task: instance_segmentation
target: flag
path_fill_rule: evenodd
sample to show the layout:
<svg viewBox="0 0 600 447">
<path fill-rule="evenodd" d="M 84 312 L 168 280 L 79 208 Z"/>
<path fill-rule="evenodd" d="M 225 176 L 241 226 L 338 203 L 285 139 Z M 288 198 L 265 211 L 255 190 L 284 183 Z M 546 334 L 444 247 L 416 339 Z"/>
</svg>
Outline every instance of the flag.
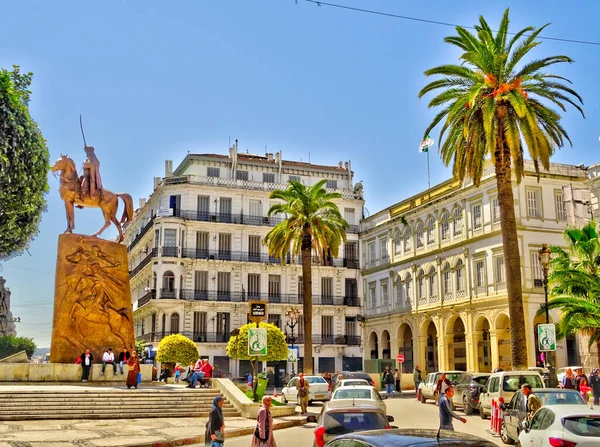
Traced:
<svg viewBox="0 0 600 447">
<path fill-rule="evenodd" d="M 426 138 L 426 139 L 423 140 L 420 145 L 419 150 L 421 152 L 428 152 L 428 150 L 432 145 L 433 147 L 434 142 L 428 134 Z"/>
</svg>

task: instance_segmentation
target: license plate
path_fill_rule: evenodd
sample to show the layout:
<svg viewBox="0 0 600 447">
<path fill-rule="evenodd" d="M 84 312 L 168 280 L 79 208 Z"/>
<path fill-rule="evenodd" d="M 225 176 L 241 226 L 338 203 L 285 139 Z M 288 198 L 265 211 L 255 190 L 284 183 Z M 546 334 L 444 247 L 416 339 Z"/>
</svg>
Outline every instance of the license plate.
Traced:
<svg viewBox="0 0 600 447">
<path fill-rule="evenodd" d="M 324 395 L 322 394 L 317 394 L 316 393 L 315 398 L 324 398 Z"/>
</svg>

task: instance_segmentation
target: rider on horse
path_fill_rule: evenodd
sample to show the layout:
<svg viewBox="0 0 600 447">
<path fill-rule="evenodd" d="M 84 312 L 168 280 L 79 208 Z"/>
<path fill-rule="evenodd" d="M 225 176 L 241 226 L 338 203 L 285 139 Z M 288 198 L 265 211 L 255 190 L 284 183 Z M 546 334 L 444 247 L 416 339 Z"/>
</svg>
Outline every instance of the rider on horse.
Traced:
<svg viewBox="0 0 600 447">
<path fill-rule="evenodd" d="M 94 148 L 90 146 L 85 146 L 85 151 L 87 155 L 87 159 L 84 161 L 83 166 L 84 173 L 82 177 L 81 187 L 82 197 L 96 197 L 102 193 L 102 184 L 99 169 L 100 171 L 100 163 L 95 154 Z"/>
</svg>

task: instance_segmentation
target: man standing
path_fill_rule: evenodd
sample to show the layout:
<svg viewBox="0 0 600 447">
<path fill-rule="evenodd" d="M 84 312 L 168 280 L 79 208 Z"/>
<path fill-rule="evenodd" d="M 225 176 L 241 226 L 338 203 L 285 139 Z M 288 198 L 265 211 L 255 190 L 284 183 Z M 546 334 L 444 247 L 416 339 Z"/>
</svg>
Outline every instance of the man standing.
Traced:
<svg viewBox="0 0 600 447">
<path fill-rule="evenodd" d="M 112 348 L 108 348 L 108 349 L 103 355 L 103 359 L 102 374 L 103 376 L 105 372 L 105 368 L 107 364 L 112 364 L 113 368 L 113 375 L 117 375 L 117 369 L 115 361 L 114 353 L 112 352 Z"/>
<path fill-rule="evenodd" d="M 309 384 L 305 379 L 303 373 L 299 373 L 299 378 L 296 383 L 296 387 L 298 391 L 298 397 L 300 402 L 301 410 L 301 414 L 303 415 L 307 413 L 307 409 L 309 398 L 309 388 L 310 388 Z"/>
<path fill-rule="evenodd" d="M 461 417 L 457 414 L 452 411 L 450 402 L 454 394 L 454 388 L 451 386 L 445 390 L 445 394 L 440 394 L 439 403 L 440 429 L 455 431 L 452 422 L 452 418 L 459 420 L 463 423 L 466 423 L 466 419 Z"/>
<path fill-rule="evenodd" d="M 419 368 L 418 364 L 414 369 L 413 373 L 413 377 L 415 388 L 415 392 L 419 393 L 418 392 L 418 387 L 422 380 L 421 371 Z"/>
<path fill-rule="evenodd" d="M 126 364 L 129 359 L 131 355 L 125 346 L 122 351 L 119 355 L 119 360 L 120 374 L 122 375 L 124 374 L 123 369 L 124 364 Z"/>
<path fill-rule="evenodd" d="M 540 407 L 541 409 L 542 403 L 538 396 L 533 393 L 531 385 L 526 383 L 521 386 L 523 395 L 526 396 L 527 402 L 527 421 L 530 421 Z"/>
<path fill-rule="evenodd" d="M 392 394 L 393 394 L 395 381 L 394 374 L 393 374 L 391 369 L 387 369 L 385 373 L 384 380 L 385 386 L 386 384 L 386 393 L 388 396 Z"/>
<path fill-rule="evenodd" d="M 398 369 L 395 369 L 395 391 L 399 393 L 403 392 L 402 391 L 401 386 L 401 374 Z"/>
<path fill-rule="evenodd" d="M 90 349 L 86 349 L 84 353 L 81 354 L 80 358 L 80 362 L 82 366 L 82 373 L 81 382 L 88 382 L 89 374 L 93 359 L 93 356 Z"/>
<path fill-rule="evenodd" d="M 581 392 L 581 387 L 582 383 L 587 386 L 588 381 L 587 376 L 582 372 L 584 371 L 580 368 L 579 368 L 575 371 L 576 373 L 575 381 L 576 385 L 576 389 Z"/>
</svg>

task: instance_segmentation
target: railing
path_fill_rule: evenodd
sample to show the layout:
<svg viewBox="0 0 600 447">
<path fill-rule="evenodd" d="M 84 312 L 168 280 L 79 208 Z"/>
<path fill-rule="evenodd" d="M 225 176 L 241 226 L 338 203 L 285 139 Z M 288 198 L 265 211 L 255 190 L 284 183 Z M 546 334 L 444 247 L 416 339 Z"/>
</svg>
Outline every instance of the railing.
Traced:
<svg viewBox="0 0 600 447">
<path fill-rule="evenodd" d="M 360 346 L 361 342 L 361 337 L 354 335 L 327 335 L 313 334 L 312 339 L 313 344 L 318 345 L 339 345 Z M 305 344 L 305 335 L 301 334 L 294 338 L 294 343 L 299 344 Z"/>
<path fill-rule="evenodd" d="M 151 300 L 156 298 L 156 290 L 151 290 L 143 296 L 137 300 L 137 304 L 138 308 L 139 308 L 150 302 Z"/>
<path fill-rule="evenodd" d="M 128 252 L 131 251 L 149 230 L 153 225 L 154 217 L 152 217 L 146 225 L 142 228 L 140 232 L 133 240 L 128 247 Z"/>
<path fill-rule="evenodd" d="M 154 257 L 157 255 L 157 248 L 153 248 L 147 255 L 130 273 L 129 276 L 131 278 L 141 271 L 152 259 Z"/>
<path fill-rule="evenodd" d="M 344 262 L 343 266 L 350 269 L 360 269 L 360 263 L 358 259 L 352 259 L 344 258 Z"/>
<path fill-rule="evenodd" d="M 177 292 L 175 289 L 165 288 L 161 288 L 160 291 L 160 297 L 161 299 L 166 298 L 176 298 L 177 294 Z"/>
<path fill-rule="evenodd" d="M 161 249 L 161 255 L 165 257 L 178 257 L 178 247 L 174 246 L 163 246 Z"/>
<path fill-rule="evenodd" d="M 229 333 L 211 332 L 204 331 L 200 332 L 176 332 L 167 331 L 163 332 L 155 332 L 149 333 L 136 337 L 138 341 L 151 342 L 159 342 L 165 337 L 174 334 L 180 334 L 185 336 L 196 342 L 203 343 L 226 343 L 230 337 Z"/>
</svg>

